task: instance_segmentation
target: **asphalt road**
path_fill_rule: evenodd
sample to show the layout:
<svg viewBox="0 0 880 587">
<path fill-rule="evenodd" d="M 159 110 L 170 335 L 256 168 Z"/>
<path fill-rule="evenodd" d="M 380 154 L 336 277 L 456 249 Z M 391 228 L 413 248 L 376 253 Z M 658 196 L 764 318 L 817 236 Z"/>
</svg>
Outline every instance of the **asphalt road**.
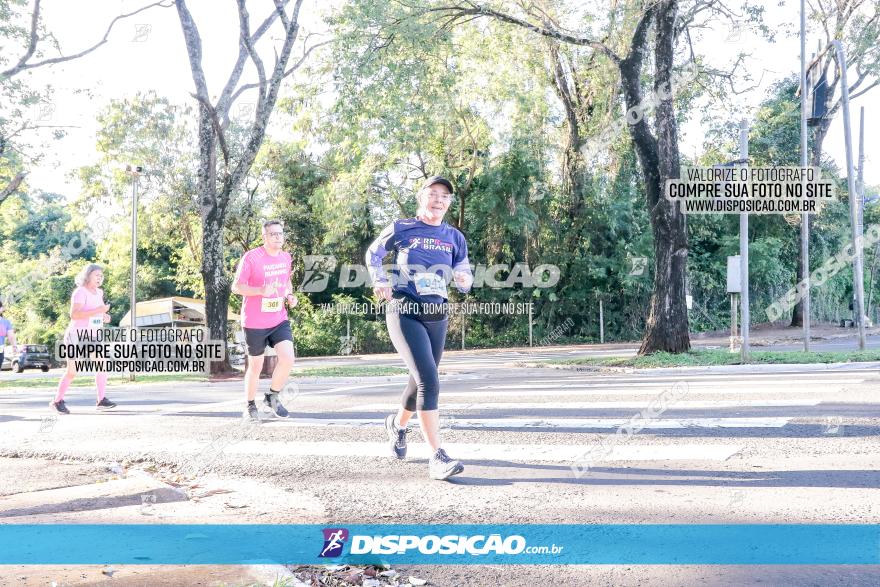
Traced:
<svg viewBox="0 0 880 587">
<path fill-rule="evenodd" d="M 488 368 L 494 366 L 503 366 L 517 362 L 527 362 L 560 359 L 574 359 L 582 357 L 635 357 L 640 343 L 632 342 L 544 347 L 524 347 L 504 349 L 445 350 L 443 368 Z M 337 366 L 403 366 L 396 353 L 326 357 L 302 357 L 297 359 L 297 366 L 303 368 Z M 859 349 L 855 337 L 812 340 L 811 351 L 854 351 Z M 774 342 L 767 344 L 758 340 L 754 350 L 800 351 L 803 347 L 801 342 Z M 44 378 L 48 376 L 59 376 L 64 370 L 56 368 L 47 373 L 32 369 L 18 375 L 8 370 L 0 374 L 5 379 L 24 378 Z M 691 342 L 694 348 L 711 349 L 727 348 L 727 343 L 718 339 L 703 340 L 695 339 Z M 880 348 L 880 334 L 866 337 L 866 347 L 870 349 Z"/>
<path fill-rule="evenodd" d="M 163 384 L 111 387 L 107 395 L 120 404 L 113 412 L 95 414 L 93 390 L 74 388 L 68 393 L 71 415 L 53 418 L 47 405 L 52 389 L 0 389 L 0 522 L 417 523 L 880 523 L 880 371 L 858 365 L 780 366 L 664 370 L 652 373 L 603 373 L 515 367 L 523 361 L 575 354 L 563 349 L 538 353 L 522 351 L 450 353 L 444 360 L 441 402 L 444 443 L 450 455 L 465 461 L 465 472 L 447 483 L 427 479 L 427 451 L 415 431 L 407 461 L 391 459 L 380 421 L 396 406 L 404 378 L 308 379 L 288 388 L 285 398 L 294 415 L 289 420 L 266 419 L 259 427 L 241 432 L 241 382 Z M 728 584 L 851 585 L 880 583 L 877 567 L 727 567 L 575 566 L 447 567 L 419 567 L 419 574 L 436 585 L 657 585 Z M 665 410 L 625 441 L 614 433 L 663 394 L 669 400 Z M 101 499 L 84 497 L 88 486 L 66 489 L 78 477 L 90 483 L 103 474 L 107 492 Z M 630 350 L 609 345 L 597 352 L 622 353 Z M 586 473 L 578 477 L 571 465 L 589 466 Z M 63 462 L 77 471 L 55 472 Z M 392 356 L 372 359 L 400 365 Z"/>
</svg>

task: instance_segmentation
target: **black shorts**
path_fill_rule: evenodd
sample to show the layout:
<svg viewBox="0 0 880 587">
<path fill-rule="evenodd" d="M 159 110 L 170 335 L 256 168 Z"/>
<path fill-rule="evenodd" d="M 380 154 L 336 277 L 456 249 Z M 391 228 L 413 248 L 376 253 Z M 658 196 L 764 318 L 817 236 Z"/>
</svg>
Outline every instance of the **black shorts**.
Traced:
<svg viewBox="0 0 880 587">
<path fill-rule="evenodd" d="M 273 347 L 278 343 L 286 340 L 293 342 L 293 337 L 288 319 L 271 328 L 243 328 L 245 336 L 248 353 L 249 356 L 259 356 L 263 354 L 267 345 Z"/>
</svg>

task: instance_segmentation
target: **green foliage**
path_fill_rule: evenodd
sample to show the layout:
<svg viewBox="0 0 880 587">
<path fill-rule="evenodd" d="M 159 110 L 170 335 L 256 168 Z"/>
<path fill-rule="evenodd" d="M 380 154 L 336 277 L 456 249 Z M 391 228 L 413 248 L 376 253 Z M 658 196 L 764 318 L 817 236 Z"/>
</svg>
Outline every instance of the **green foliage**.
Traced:
<svg viewBox="0 0 880 587">
<path fill-rule="evenodd" d="M 93 241 L 80 242 L 83 234 L 72 226 L 70 216 L 59 196 L 52 194 L 37 194 L 32 197 L 14 196 L 8 199 L 0 209 L 0 287 L 7 310 L 5 315 L 14 323 L 20 342 L 51 344 L 67 326 L 70 295 L 73 289 L 73 278 L 84 259 L 93 258 L 95 250 Z"/>
<path fill-rule="evenodd" d="M 367 245 L 390 220 L 415 215 L 415 191 L 427 175 L 442 174 L 452 179 L 457 191 L 446 220 L 465 233 L 474 265 L 558 266 L 562 278 L 550 288 L 480 286 L 465 296 L 453 291 L 451 301 L 534 303 L 533 339 L 540 344 L 599 340 L 599 301 L 603 303 L 606 340 L 637 339 L 642 335 L 653 275 L 653 245 L 640 170 L 626 131 L 619 132 L 592 162 L 580 145 L 571 146 L 571 122 L 559 97 L 556 65 L 568 71 L 567 88 L 576 93 L 579 142 L 589 143 L 623 115 L 617 68 L 590 47 L 558 46 L 523 29 L 482 17 L 453 26 L 422 10 L 432 4 L 355 0 L 344 2 L 328 22 L 334 39 L 321 59 L 310 61 L 280 103 L 287 133 L 265 142 L 243 188 L 230 199 L 224 235 L 230 272 L 243 252 L 261 243 L 260 222 L 271 216 L 283 220 L 297 284 L 303 282 L 305 255 L 334 255 L 338 266 L 362 263 Z M 128 310 L 132 177 L 122 170 L 126 163 L 142 164 L 148 172 L 139 178 L 138 299 L 180 295 L 202 296 L 200 206 L 195 199 L 197 140 L 192 106 L 149 92 L 113 101 L 98 115 L 97 160 L 79 170 L 80 194 L 31 194 L 26 186 L 0 205 L 0 292 L 18 294 L 8 313 L 27 342 L 48 342 L 65 328 L 73 277 L 84 263 L 95 261 L 105 266 L 105 291 L 115 323 Z M 688 287 L 695 303 L 689 317 L 692 330 L 721 330 L 730 324 L 725 257 L 738 253 L 738 217 L 689 216 Z M 392 351 L 383 317 L 334 314 L 321 309 L 323 304 L 369 301 L 370 288 L 341 288 L 336 271 L 325 291 L 299 294 L 300 306 L 292 313 L 299 356 L 340 353 L 348 325 L 354 353 Z M 754 322 L 764 321 L 763 309 L 794 285 L 799 229 L 796 217 L 751 216 L 749 233 L 752 312 Z M 776 83 L 754 116 L 749 146 L 752 165 L 798 165 L 799 109 L 795 76 Z M 41 101 L 51 98 L 51 88 L 35 89 L 16 79 L 0 81 L 0 189 L 31 164 L 40 151 L 19 136 Z M 605 14 L 583 3 L 555 0 L 541 4 L 548 18 L 565 18 L 603 37 L 615 51 L 625 50 L 639 12 L 633 3 L 617 3 Z M 526 315 L 482 315 L 451 319 L 447 347 L 458 348 L 463 324 L 467 347 L 528 344 L 529 323 Z M 811 266 L 817 267 L 849 242 L 847 189 L 829 160 L 822 171 L 837 180 L 839 199 L 812 219 Z M 814 318 L 832 320 L 848 315 L 850 268 L 813 291 Z M 737 124 L 727 121 L 712 125 L 693 164 L 710 165 L 738 158 Z M 701 114 L 696 99 L 730 100 L 727 88 L 705 76 L 675 92 L 680 122 Z M 850 41 L 869 76 L 876 76 L 876 22 L 858 16 L 853 17 Z M 0 37 L 11 50 L 25 40 L 24 0 L 0 0 Z M 880 299 L 872 285 L 880 281 L 880 247 L 866 252 L 866 297 L 876 310 Z M 66 258 L 62 248 L 83 230 L 95 241 Z M 582 185 L 571 188 L 564 163 L 575 160 Z M 744 6 L 747 22 L 762 27 L 760 6 Z M 233 151 L 244 144 L 234 118 L 228 130 Z M 880 222 L 880 209 L 868 206 L 864 224 Z M 0 65 L 18 53 L 12 50 L 0 54 Z M 505 8 L 526 10 L 528 6 L 504 2 Z M 231 296 L 232 310 L 238 311 L 240 296 Z"/>
<path fill-rule="evenodd" d="M 342 294 L 334 294 L 326 306 L 313 304 L 305 294 L 298 294 L 299 303 L 293 312 L 294 316 L 292 328 L 299 356 L 331 355 L 344 354 L 346 347 L 344 340 L 346 334 L 346 319 L 349 319 L 350 335 L 353 339 L 353 343 L 348 349 L 353 354 L 389 352 L 392 348 L 383 319 L 356 314 L 346 315 L 330 309 L 335 305 L 344 306 L 358 302 L 363 304 L 365 300 L 356 300 L 353 296 Z"/>
</svg>

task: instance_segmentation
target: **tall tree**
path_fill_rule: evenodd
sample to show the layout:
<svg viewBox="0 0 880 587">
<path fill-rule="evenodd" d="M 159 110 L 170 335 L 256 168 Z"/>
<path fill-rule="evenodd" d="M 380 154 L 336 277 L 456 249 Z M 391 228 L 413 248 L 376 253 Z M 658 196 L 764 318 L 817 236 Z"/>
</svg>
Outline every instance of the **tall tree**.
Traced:
<svg viewBox="0 0 880 587">
<path fill-rule="evenodd" d="M 644 116 L 629 121 L 627 127 L 639 160 L 654 239 L 654 284 L 644 337 L 639 353 L 645 354 L 656 351 L 683 352 L 690 348 L 687 311 L 685 304 L 685 281 L 687 258 L 687 241 L 683 214 L 662 195 L 666 180 L 677 178 L 679 173 L 678 135 L 672 93 L 673 69 L 676 38 L 683 28 L 678 21 L 678 2 L 674 0 L 638 3 L 639 14 L 621 49 L 590 34 L 583 35 L 571 32 L 572 28 L 557 24 L 539 2 L 520 6 L 523 14 L 517 15 L 468 0 L 428 7 L 424 13 L 438 15 L 450 24 L 482 17 L 490 17 L 512 25 L 519 26 L 561 43 L 589 47 L 611 62 L 619 73 L 624 102 L 628 112 L 643 112 L 645 60 L 653 61 L 653 93 L 658 99 L 653 130 Z M 653 49 L 648 35 L 653 26 L 654 32 Z"/>
<path fill-rule="evenodd" d="M 296 0 L 288 13 L 289 0 L 274 0 L 272 13 L 253 31 L 245 0 L 237 0 L 239 27 L 237 59 L 218 97 L 212 100 L 202 63 L 203 51 L 201 35 L 185 0 L 175 1 L 186 47 L 195 90 L 194 97 L 198 103 L 198 145 L 199 157 L 196 188 L 202 225 L 202 257 L 201 272 L 205 290 L 207 323 L 213 340 L 226 340 L 230 284 L 225 262 L 224 228 L 231 197 L 241 188 L 263 142 L 270 117 L 275 107 L 282 81 L 300 67 L 311 51 L 323 43 L 318 43 L 304 49 L 301 57 L 290 66 L 290 61 L 300 30 L 299 18 L 303 0 Z M 257 95 L 241 145 L 229 141 L 230 108 L 246 90 L 256 90 Z M 276 48 L 275 62 L 268 71 L 256 46 L 277 21 L 281 27 L 281 46 Z M 243 84 L 242 77 L 248 61 L 255 70 L 259 81 Z M 228 363 L 213 363 L 214 372 L 227 371 Z"/>
</svg>

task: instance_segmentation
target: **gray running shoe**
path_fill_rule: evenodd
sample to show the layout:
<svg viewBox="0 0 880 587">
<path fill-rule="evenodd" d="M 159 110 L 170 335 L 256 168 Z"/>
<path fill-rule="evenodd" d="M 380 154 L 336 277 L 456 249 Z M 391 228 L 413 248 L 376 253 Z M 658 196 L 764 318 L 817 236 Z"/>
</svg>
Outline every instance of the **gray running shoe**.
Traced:
<svg viewBox="0 0 880 587">
<path fill-rule="evenodd" d="M 99 400 L 101 401 L 96 403 L 96 410 L 108 410 L 117 407 L 117 404 L 111 401 L 106 397 Z"/>
<path fill-rule="evenodd" d="M 269 408 L 270 412 L 275 416 L 279 418 L 287 418 L 289 414 L 288 410 L 281 404 L 278 398 L 278 393 L 274 392 L 265 394 L 263 405 Z"/>
<path fill-rule="evenodd" d="M 434 454 L 429 461 L 429 475 L 431 479 L 440 480 L 444 480 L 463 471 L 464 467 L 461 462 L 451 459 L 447 454 L 444 449 L 440 448 Z"/>
<path fill-rule="evenodd" d="M 260 421 L 259 413 L 256 405 L 252 403 L 248 403 L 243 413 L 243 418 L 247 420 L 256 421 Z"/>
<path fill-rule="evenodd" d="M 51 401 L 50 405 L 57 413 L 64 414 L 71 414 L 64 401 L 64 400 L 61 400 L 57 402 Z"/>
<path fill-rule="evenodd" d="M 405 459 L 407 452 L 407 441 L 406 437 L 410 430 L 409 428 L 400 428 L 395 423 L 395 415 L 391 414 L 386 417 L 385 422 L 385 427 L 391 446 L 394 455 L 399 459 Z"/>
</svg>

